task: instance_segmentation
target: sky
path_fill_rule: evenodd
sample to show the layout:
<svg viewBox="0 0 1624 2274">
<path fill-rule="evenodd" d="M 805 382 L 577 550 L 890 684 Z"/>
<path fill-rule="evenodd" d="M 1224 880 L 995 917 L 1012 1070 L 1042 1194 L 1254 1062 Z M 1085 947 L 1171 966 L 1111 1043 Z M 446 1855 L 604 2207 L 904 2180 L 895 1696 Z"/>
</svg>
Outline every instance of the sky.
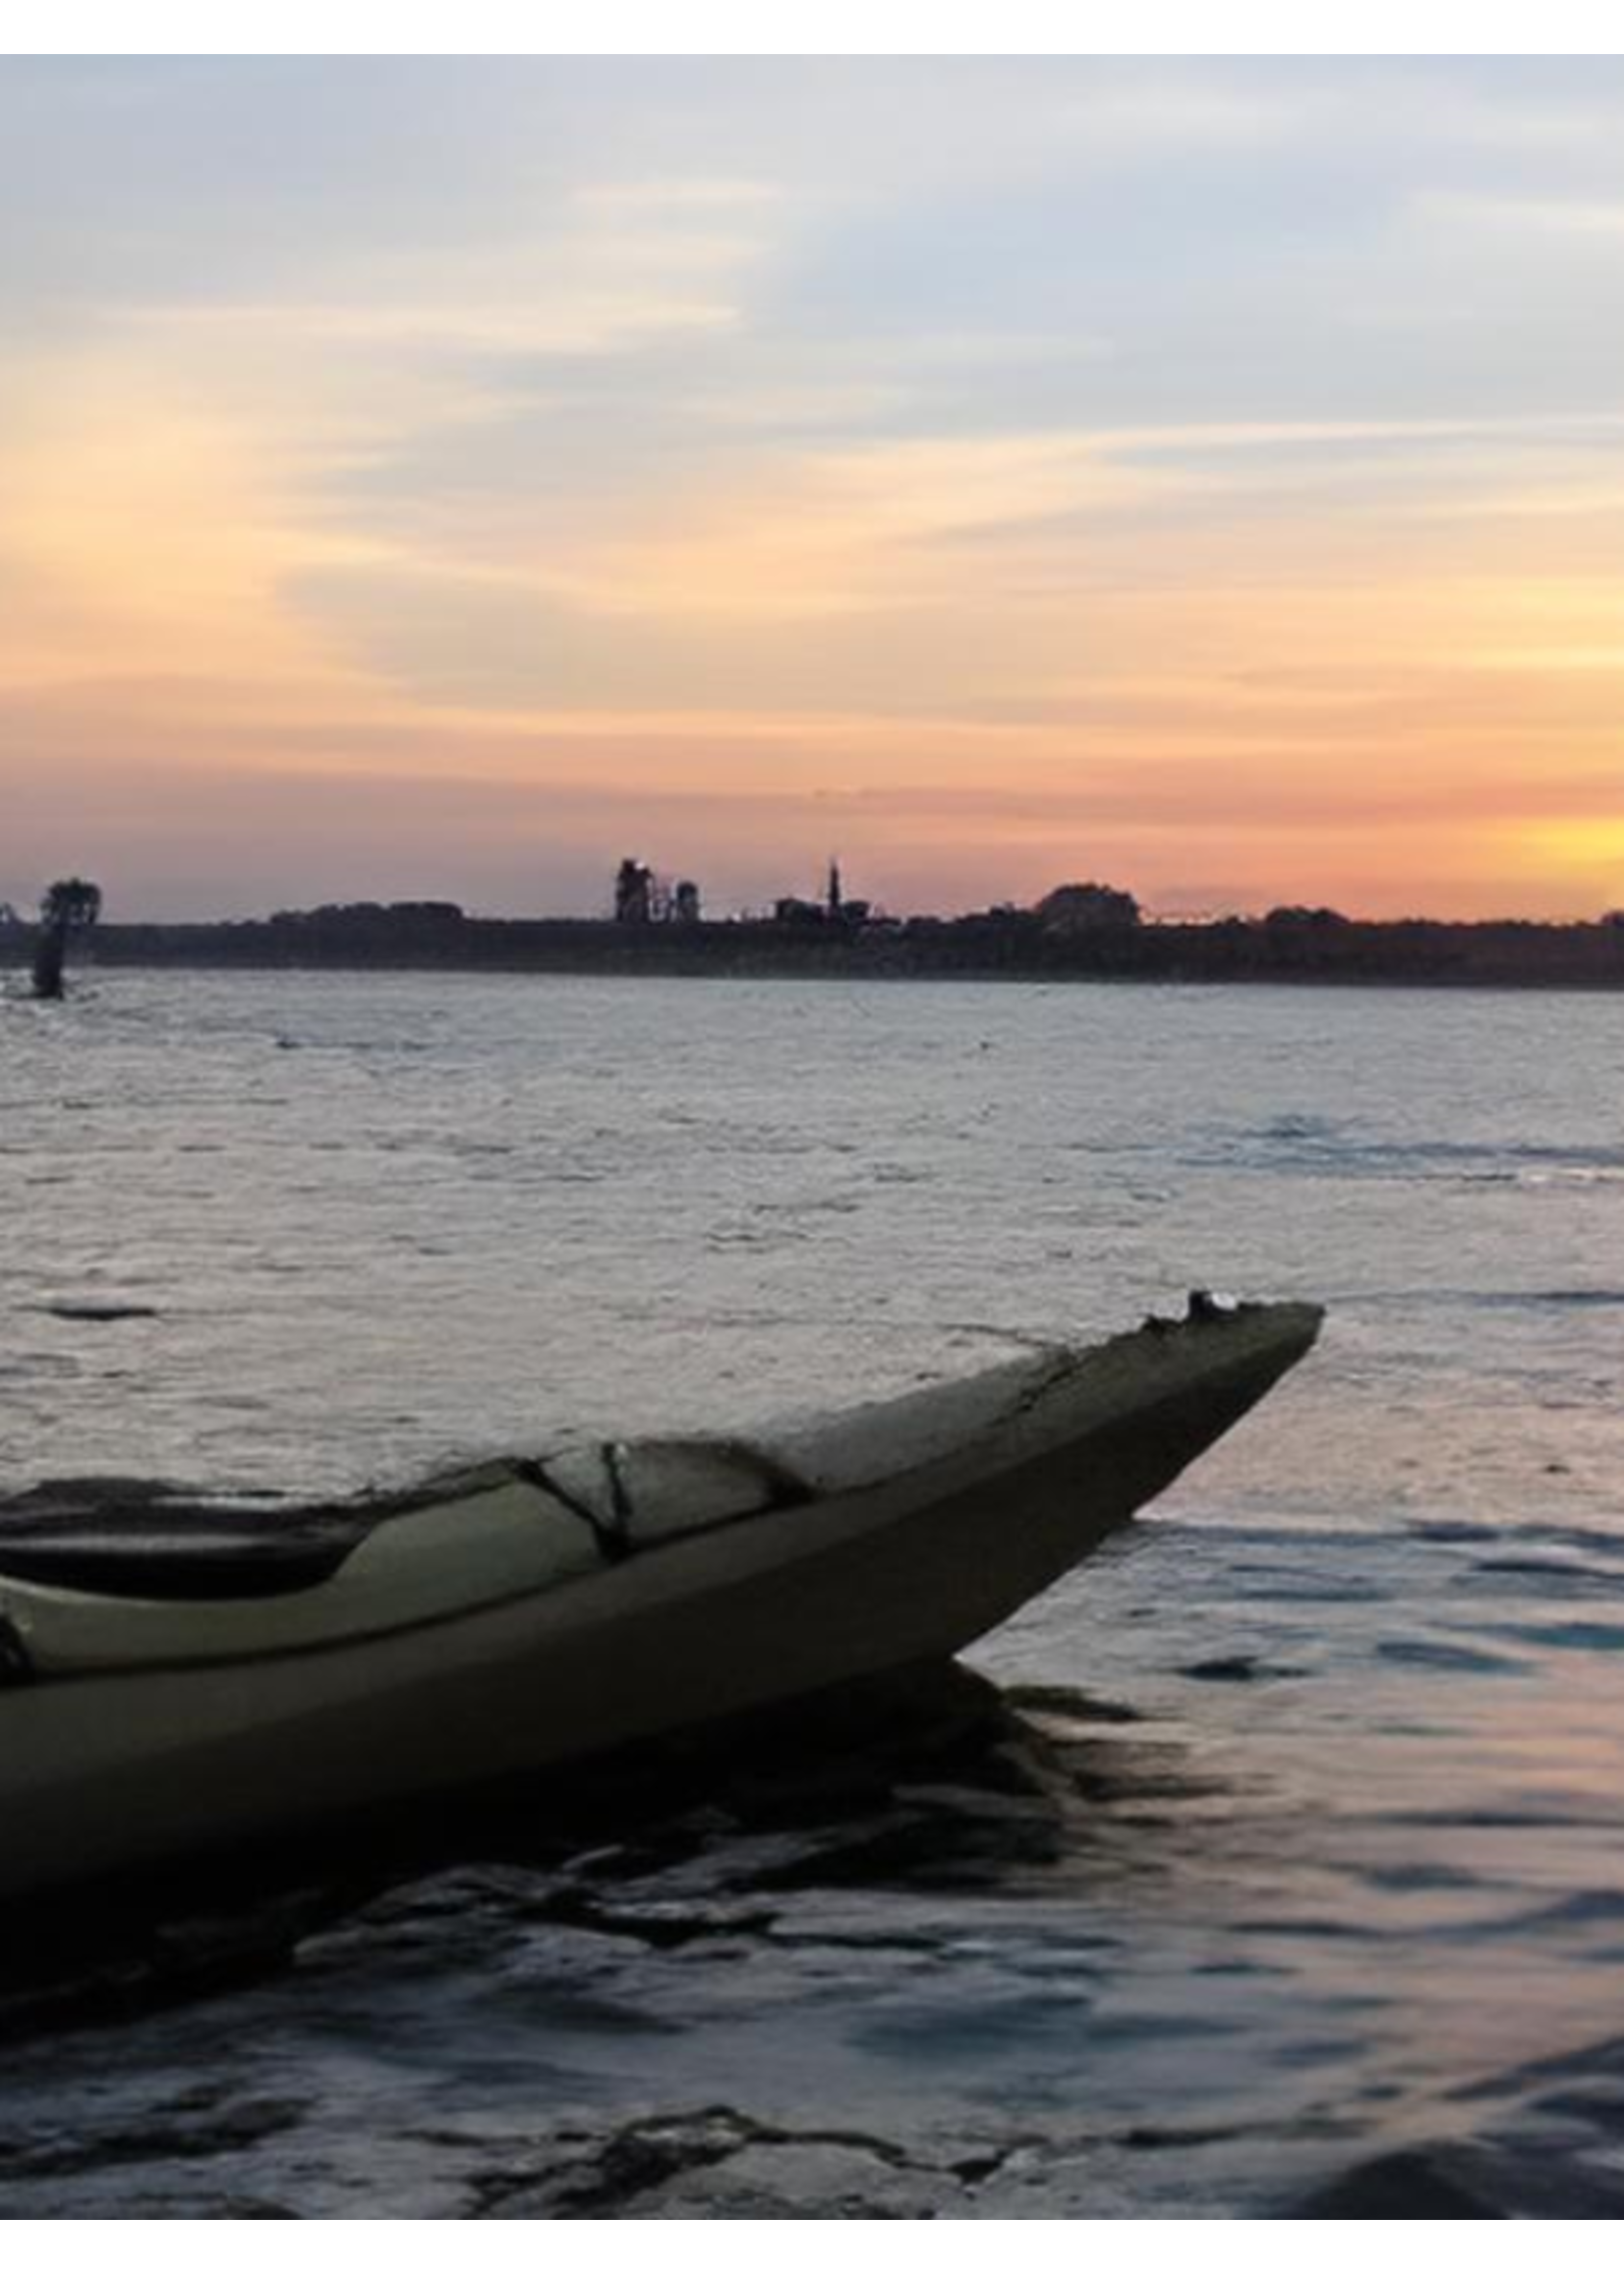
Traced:
<svg viewBox="0 0 1624 2274">
<path fill-rule="evenodd" d="M 441 897 L 490 913 L 603 913 L 622 854 L 697 879 L 716 912 L 814 889 L 834 852 L 849 886 L 901 912 L 1029 902 L 1063 880 L 1102 878 L 1167 914 L 1324 902 L 1361 914 L 1588 916 L 1624 902 L 1624 61 L 695 60 L 78 60 L 0 63 L 0 897 L 22 904 L 66 870 L 97 877 L 111 917 L 239 915 L 337 899 Z"/>
</svg>

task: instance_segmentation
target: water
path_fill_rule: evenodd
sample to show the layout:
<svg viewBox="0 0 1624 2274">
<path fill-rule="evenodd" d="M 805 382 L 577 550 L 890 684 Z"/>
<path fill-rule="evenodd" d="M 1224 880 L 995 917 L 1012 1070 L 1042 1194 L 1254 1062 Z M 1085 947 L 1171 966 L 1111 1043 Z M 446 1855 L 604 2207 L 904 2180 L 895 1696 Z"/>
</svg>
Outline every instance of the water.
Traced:
<svg viewBox="0 0 1624 2274">
<path fill-rule="evenodd" d="M 965 985 L 877 986 L 179 973 L 88 976 L 63 1011 L 0 1003 L 0 1489 L 98 1469 L 270 1495 L 340 1488 L 582 1429 L 738 1426 L 980 1365 L 1019 1336 L 1109 1331 L 1197 1286 L 1326 1300 L 1331 1320 L 1316 1355 L 1125 1540 L 973 1654 L 1016 1705 L 971 1734 L 869 1759 L 849 1733 L 782 1766 L 712 1765 L 582 1824 L 482 1826 L 356 1902 L 274 1911 L 246 1934 L 263 1981 L 178 1988 L 56 2024 L 51 2059 L 0 2080 L 1 2209 L 347 2213 L 880 2209 L 957 2214 L 1223 2212 L 1421 2200 L 1548 2212 L 1624 2206 L 1624 1497 L 1617 1400 L 1624 1301 L 1624 1146 L 1615 1004 L 1584 997 Z"/>
</svg>

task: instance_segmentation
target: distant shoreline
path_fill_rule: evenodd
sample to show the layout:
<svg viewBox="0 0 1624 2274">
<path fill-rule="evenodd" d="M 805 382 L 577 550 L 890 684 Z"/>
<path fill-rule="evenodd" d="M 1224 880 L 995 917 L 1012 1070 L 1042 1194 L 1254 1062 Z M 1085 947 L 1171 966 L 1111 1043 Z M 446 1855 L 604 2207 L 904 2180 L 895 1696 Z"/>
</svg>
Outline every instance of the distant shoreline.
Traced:
<svg viewBox="0 0 1624 2274">
<path fill-rule="evenodd" d="M 1108 924 L 1056 931 L 1019 912 L 873 926 L 758 923 L 626 924 L 579 919 L 486 919 L 432 904 L 323 910 L 264 920 L 188 924 L 101 924 L 74 950 L 80 966 L 290 970 L 463 971 L 603 976 L 904 981 L 947 979 L 1552 989 L 1605 992 L 1624 990 L 1624 924 L 1477 923 L 1229 920 L 1207 924 Z M 35 933 L 22 925 L 0 930 L 0 965 L 26 966 Z"/>
</svg>

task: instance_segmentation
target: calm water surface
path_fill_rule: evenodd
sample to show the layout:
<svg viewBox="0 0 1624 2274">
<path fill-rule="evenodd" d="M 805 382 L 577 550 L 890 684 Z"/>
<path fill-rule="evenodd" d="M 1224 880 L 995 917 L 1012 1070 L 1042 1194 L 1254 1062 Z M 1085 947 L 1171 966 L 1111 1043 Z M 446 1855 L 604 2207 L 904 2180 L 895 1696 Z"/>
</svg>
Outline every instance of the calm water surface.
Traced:
<svg viewBox="0 0 1624 2274">
<path fill-rule="evenodd" d="M 582 1429 L 725 1426 L 881 1392 L 995 1359 L 1011 1337 L 1115 1330 L 1193 1287 L 1324 1299 L 1331 1320 L 1316 1355 L 1125 1540 L 974 1654 L 1014 1708 L 973 1741 L 899 1754 L 842 1787 L 850 1737 L 794 1774 L 672 1787 L 609 1828 L 507 1826 L 338 1916 L 287 1924 L 272 1976 L 59 2030 L 49 2060 L 0 2072 L 0 2210 L 494 2213 L 881 2209 L 969 2214 L 1276 2211 L 1334 2187 L 1331 2209 L 1375 2209 L 1394 2192 L 1511 2211 L 1624 2207 L 1624 1113 L 1620 1005 L 1545 995 L 180 974 L 90 974 L 62 1009 L 0 1001 L 0 1489 L 101 1470 L 256 1493 L 327 1491 Z"/>
</svg>

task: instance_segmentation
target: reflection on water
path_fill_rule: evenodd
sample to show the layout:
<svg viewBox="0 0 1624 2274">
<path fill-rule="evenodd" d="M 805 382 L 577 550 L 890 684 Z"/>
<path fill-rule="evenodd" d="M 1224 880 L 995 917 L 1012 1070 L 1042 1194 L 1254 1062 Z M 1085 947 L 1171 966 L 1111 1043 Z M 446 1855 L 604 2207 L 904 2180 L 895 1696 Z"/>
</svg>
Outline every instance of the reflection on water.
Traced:
<svg viewBox="0 0 1624 2274">
<path fill-rule="evenodd" d="M 0 2114 L 9 2146 L 5 2206 L 17 2215 L 223 2209 L 357 2210 L 402 2132 L 415 2142 L 406 2207 L 426 2212 L 743 2211 L 836 2187 L 829 2208 L 1001 2212 L 1131 2205 L 1128 2164 L 1170 2154 L 1192 2204 L 1235 2185 L 1201 2172 L 1203 2149 L 1267 2136 L 1273 2157 L 1320 2131 L 1293 2077 L 1321 2053 L 1283 2007 L 1274 2082 L 1210 2105 L 1243 2030 L 1256 2059 L 1260 1957 L 1185 1953 L 1188 1986 L 1176 2003 L 1144 1960 L 1145 1917 L 1177 1918 L 1181 1885 L 1223 1870 L 1236 1795 L 1130 1711 L 1056 1685 L 998 1687 L 955 1667 L 878 1682 L 491 1801 L 430 1827 L 398 1822 L 348 1856 L 285 1857 L 206 1888 L 152 1889 L 115 1925 L 86 1915 L 21 1923 L 0 2000 L 0 2028 L 15 2049 Z M 50 2043 L 48 2071 L 22 2049 Z"/>
</svg>

